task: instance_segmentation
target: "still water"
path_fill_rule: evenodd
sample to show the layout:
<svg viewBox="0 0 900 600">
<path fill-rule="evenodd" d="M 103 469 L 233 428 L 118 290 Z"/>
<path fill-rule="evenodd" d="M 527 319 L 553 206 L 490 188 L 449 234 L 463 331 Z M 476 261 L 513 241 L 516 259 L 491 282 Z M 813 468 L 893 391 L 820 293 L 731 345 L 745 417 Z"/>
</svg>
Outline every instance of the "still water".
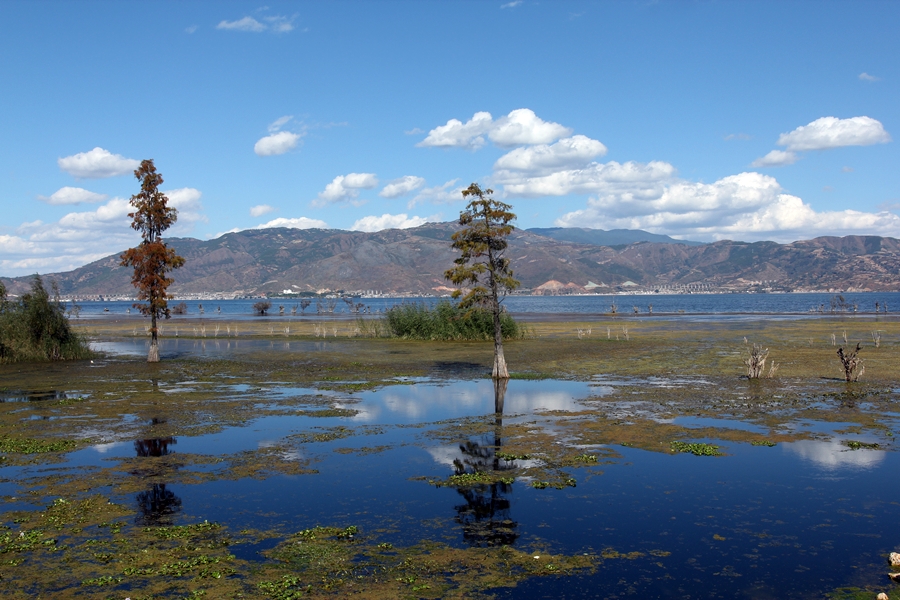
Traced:
<svg viewBox="0 0 900 600">
<path fill-rule="evenodd" d="M 896 477 L 900 461 L 887 440 L 865 431 L 845 432 L 855 424 L 788 420 L 775 429 L 753 420 L 685 416 L 660 420 L 693 429 L 748 432 L 762 437 L 793 431 L 804 434 L 771 447 L 707 437 L 697 440 L 719 445 L 724 456 L 698 456 L 607 444 L 579 445 L 573 423 L 587 411 L 624 414 L 620 427 L 631 427 L 638 418 L 630 401 L 615 399 L 616 381 L 512 380 L 500 397 L 490 380 L 460 381 L 397 380 L 397 384 L 355 393 L 322 392 L 264 384 L 254 389 L 255 402 L 271 407 L 293 398 L 292 409 L 203 435 L 130 440 L 92 446 L 70 453 L 56 469 L 97 468 L 123 459 L 149 461 L 172 454 L 222 456 L 276 446 L 282 460 L 310 463 L 317 473 L 189 484 L 157 482 L 126 500 L 137 509 L 136 525 L 195 523 L 207 519 L 236 529 L 357 525 L 363 532 L 380 530 L 383 540 L 399 546 L 439 538 L 457 546 L 509 545 L 537 553 L 542 548 L 569 554 L 637 553 L 628 558 L 606 558 L 594 574 L 528 580 L 514 589 L 496 591 L 501 598 L 585 597 L 762 598 L 819 597 L 839 586 L 869 584 L 884 578 L 886 553 L 900 548 L 900 488 Z M 534 488 L 534 472 L 557 445 L 602 457 L 596 465 L 566 469 L 578 484 L 555 489 Z M 461 470 L 505 468 L 515 481 L 462 488 L 432 486 L 423 478 L 445 479 Z M 546 437 L 547 451 L 528 458 L 495 460 L 521 428 Z M 346 416 L 316 417 L 296 413 L 296 399 L 315 395 L 320 408 L 323 394 L 333 409 L 346 410 Z M 239 558 L 254 560 L 267 545 L 231 548 Z M 353 435 L 315 441 L 307 432 L 333 431 L 339 427 Z M 27 479 L 30 468 L 0 469 L 0 477 Z M 846 440 L 879 441 L 879 448 L 850 450 Z M 898 414 L 886 414 L 880 420 L 898 435 Z M 683 381 L 678 384 L 710 387 L 706 381 Z M 188 465 L 183 469 L 204 472 L 204 465 Z M 473 435 L 473 423 L 487 425 Z"/>
<path fill-rule="evenodd" d="M 638 309 L 640 315 L 649 316 L 651 304 L 653 314 L 716 315 L 733 315 L 766 313 L 799 316 L 831 311 L 831 303 L 836 294 L 826 293 L 793 293 L 789 294 L 674 294 L 563 296 L 509 296 L 504 301 L 508 310 L 515 314 L 606 314 L 615 303 L 620 314 L 634 314 L 634 308 Z M 213 319 L 254 319 L 253 305 L 257 300 L 243 299 L 239 300 L 220 300 L 186 301 L 187 309 L 186 317 Z M 847 313 L 868 314 L 873 314 L 878 302 L 879 312 L 900 310 L 900 292 L 843 293 Z M 315 300 L 303 310 L 298 299 L 274 298 L 268 318 L 279 319 L 314 318 L 325 314 L 328 309 L 327 302 L 322 305 L 322 313 L 317 313 Z M 137 316 L 129 301 L 85 301 L 79 303 L 81 318 Z M 363 306 L 357 310 L 377 314 L 397 304 L 412 302 L 435 303 L 437 298 L 357 298 L 352 301 Z M 326 314 L 349 317 L 353 314 L 347 301 L 334 300 L 334 311 Z M 279 306 L 284 306 L 284 316 L 279 315 Z M 171 301 L 170 308 L 179 302 Z M 296 306 L 296 315 L 290 314 Z"/>
</svg>

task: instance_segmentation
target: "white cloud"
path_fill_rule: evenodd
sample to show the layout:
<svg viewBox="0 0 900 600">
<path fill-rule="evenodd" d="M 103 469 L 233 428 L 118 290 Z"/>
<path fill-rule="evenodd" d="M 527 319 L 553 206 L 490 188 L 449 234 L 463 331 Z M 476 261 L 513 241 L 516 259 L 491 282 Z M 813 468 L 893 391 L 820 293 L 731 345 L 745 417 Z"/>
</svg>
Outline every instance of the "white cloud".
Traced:
<svg viewBox="0 0 900 600">
<path fill-rule="evenodd" d="M 327 204 L 345 201 L 351 201 L 357 198 L 361 189 L 371 189 L 378 185 L 378 180 L 374 173 L 350 173 L 349 174 L 336 176 L 333 181 L 326 186 L 325 190 L 318 195 L 317 199 L 313 201 L 313 206 L 323 206 Z"/>
<path fill-rule="evenodd" d="M 230 21 L 222 20 L 216 27 L 217 29 L 253 32 L 262 32 L 266 30 L 266 26 L 250 16 L 234 21 Z"/>
<path fill-rule="evenodd" d="M 168 205 L 178 210 L 176 223 L 166 234 L 170 236 L 181 236 L 190 233 L 196 223 L 209 221 L 207 217 L 202 213 L 203 207 L 200 201 L 202 194 L 200 190 L 193 188 L 179 188 L 163 192 L 169 200 Z"/>
<path fill-rule="evenodd" d="M 426 202 L 433 204 L 448 204 L 463 201 L 462 191 L 469 186 L 460 186 L 454 187 L 459 180 L 453 179 L 441 185 L 423 189 L 408 203 L 407 208 L 412 209 L 418 204 Z"/>
<path fill-rule="evenodd" d="M 773 150 L 764 156 L 753 161 L 752 166 L 757 168 L 762 167 L 784 166 L 794 164 L 799 158 L 794 152 L 790 151 Z"/>
<path fill-rule="evenodd" d="M 494 180 L 504 185 L 504 191 L 507 195 L 527 197 L 552 196 L 561 196 L 570 194 L 619 193 L 645 195 L 661 192 L 661 185 L 675 174 L 675 168 L 668 163 L 656 161 L 644 164 L 631 161 L 622 164 L 612 161 L 608 163 L 592 163 L 583 168 L 557 171 L 544 175 L 533 176 L 527 173 L 508 171 L 495 173 Z"/>
<path fill-rule="evenodd" d="M 274 33 L 284 33 L 292 31 L 294 28 L 293 22 L 295 17 L 277 16 L 267 16 L 261 17 L 262 22 L 250 16 L 246 16 L 241 19 L 233 21 L 222 20 L 216 27 L 217 29 L 258 33 L 268 31 Z"/>
<path fill-rule="evenodd" d="M 498 159 L 494 165 L 495 171 L 521 171 L 536 175 L 547 174 L 562 169 L 583 167 L 593 159 L 606 154 L 607 148 L 600 142 L 581 135 L 576 135 L 569 138 L 562 139 L 551 145 L 543 144 L 519 148 L 515 149 Z"/>
<path fill-rule="evenodd" d="M 724 141 L 739 140 L 744 141 L 752 139 L 752 136 L 744 133 L 737 133 L 735 134 L 729 134 L 724 137 Z"/>
<path fill-rule="evenodd" d="M 862 72 L 858 77 L 860 80 L 868 82 L 874 82 L 879 81 L 882 79 L 881 78 L 873 76 L 865 72 Z"/>
<path fill-rule="evenodd" d="M 476 112 L 468 122 L 464 123 L 456 119 L 450 119 L 445 125 L 437 127 L 431 130 L 426 138 L 416 145 L 420 147 L 456 147 L 467 148 L 475 150 L 485 145 L 484 135 L 492 125 L 492 115 L 488 112 Z"/>
<path fill-rule="evenodd" d="M 58 159 L 58 165 L 64 171 L 78 178 L 105 178 L 122 175 L 131 174 L 141 165 L 139 160 L 126 158 L 120 155 L 111 153 L 102 148 L 96 146 L 93 150 Z"/>
<path fill-rule="evenodd" d="M 501 5 L 500 9 L 514 8 L 522 4 L 523 0 L 513 0 L 511 1 Z"/>
<path fill-rule="evenodd" d="M 543 121 L 528 108 L 513 110 L 507 115 L 494 121 L 489 112 L 476 112 L 468 122 L 464 123 L 456 119 L 451 119 L 444 125 L 432 129 L 426 138 L 416 145 L 420 147 L 457 147 L 476 150 L 486 145 L 485 134 L 495 144 L 502 147 L 530 144 L 545 144 L 571 134 L 572 130 L 556 123 Z"/>
<path fill-rule="evenodd" d="M 789 151 L 822 150 L 850 146 L 862 146 L 890 142 L 891 138 L 879 121 L 866 116 L 860 116 L 847 119 L 839 119 L 835 117 L 822 117 L 789 133 L 781 134 L 776 144 L 786 146 Z"/>
<path fill-rule="evenodd" d="M 70 270 L 119 252 L 140 242 L 140 235 L 130 227 L 131 221 L 127 214 L 134 210 L 128 199 L 115 197 L 91 210 L 70 212 L 55 222 L 47 223 L 38 220 L 21 224 L 16 230 L 16 236 L 0 236 L 0 268 L 6 276 L 27 275 L 38 271 L 43 273 Z M 194 188 L 179 188 L 162 192 L 169 198 L 169 205 L 178 210 L 178 218 L 174 226 L 165 232 L 165 237 L 177 237 L 190 233 L 196 223 L 207 221 L 200 200 L 203 193 Z"/>
<path fill-rule="evenodd" d="M 38 195 L 37 199 L 52 205 L 71 205 L 83 203 L 94 203 L 101 202 L 107 199 L 106 194 L 100 194 L 81 188 L 65 186 L 61 188 L 48 197 Z"/>
<path fill-rule="evenodd" d="M 252 217 L 258 217 L 268 213 L 272 212 L 276 209 L 270 205 L 263 204 L 259 205 L 256 205 L 250 208 L 249 212 Z"/>
<path fill-rule="evenodd" d="M 366 216 L 356 221 L 349 229 L 355 231 L 374 232 L 389 229 L 404 229 L 418 226 L 427 222 L 425 218 L 415 216 L 410 217 L 406 214 L 400 214 L 394 215 L 388 214 L 384 214 L 380 216 Z"/>
<path fill-rule="evenodd" d="M 286 115 L 288 116 L 283 116 L 276 120 L 268 126 L 269 133 L 274 133 L 280 130 L 282 127 L 293 119 L 293 115 Z"/>
<path fill-rule="evenodd" d="M 625 186 L 612 186 L 599 195 L 588 200 L 586 208 L 566 214 L 555 222 L 556 226 L 641 229 L 700 240 L 737 239 L 748 241 L 765 239 L 784 242 L 824 235 L 842 235 L 861 234 L 897 236 L 900 232 L 900 217 L 889 212 L 869 213 L 850 210 L 817 212 L 799 198 L 785 193 L 773 177 L 751 172 L 726 177 L 710 184 L 690 182 L 673 177 L 658 180 L 634 181 Z"/>
<path fill-rule="evenodd" d="M 420 128 L 416 127 L 413 128 L 409 130 L 405 130 L 404 133 L 406 135 L 419 135 L 423 133 L 425 133 L 425 131 Z"/>
<path fill-rule="evenodd" d="M 321 220 L 303 217 L 297 218 L 277 218 L 253 228 L 257 229 L 276 228 L 281 227 L 299 229 L 306 229 L 315 228 L 328 229 L 327 223 Z"/>
<path fill-rule="evenodd" d="M 284 154 L 297 146 L 303 134 L 298 134 L 286 131 L 281 131 L 264 137 L 257 141 L 254 147 L 254 152 L 259 156 L 271 156 Z"/>
<path fill-rule="evenodd" d="M 394 180 L 387 183 L 379 194 L 379 196 L 390 199 L 400 197 L 418 189 L 424 185 L 425 179 L 420 177 L 408 175 Z"/>
<path fill-rule="evenodd" d="M 194 33 L 198 30 L 198 26 L 196 25 L 192 25 L 186 28 L 185 27 L 185 32 L 189 34 L 193 34 Z"/>
<path fill-rule="evenodd" d="M 537 117 L 533 111 L 524 108 L 511 111 L 507 116 L 497 119 L 489 133 L 489 137 L 496 145 L 505 147 L 528 144 L 546 144 L 571 134 L 572 130 L 557 123 L 546 122 Z"/>
</svg>

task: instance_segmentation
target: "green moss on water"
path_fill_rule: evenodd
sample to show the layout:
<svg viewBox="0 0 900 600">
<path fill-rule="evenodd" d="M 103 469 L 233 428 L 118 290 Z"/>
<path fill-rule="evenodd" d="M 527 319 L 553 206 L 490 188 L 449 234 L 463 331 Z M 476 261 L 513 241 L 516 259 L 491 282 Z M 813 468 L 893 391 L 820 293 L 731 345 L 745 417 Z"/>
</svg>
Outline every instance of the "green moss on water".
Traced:
<svg viewBox="0 0 900 600">
<path fill-rule="evenodd" d="M 679 441 L 671 441 L 670 445 L 672 452 L 679 453 L 689 453 L 698 456 L 721 456 L 724 454 L 719 451 L 719 446 L 706 443 L 691 443 Z"/>
</svg>

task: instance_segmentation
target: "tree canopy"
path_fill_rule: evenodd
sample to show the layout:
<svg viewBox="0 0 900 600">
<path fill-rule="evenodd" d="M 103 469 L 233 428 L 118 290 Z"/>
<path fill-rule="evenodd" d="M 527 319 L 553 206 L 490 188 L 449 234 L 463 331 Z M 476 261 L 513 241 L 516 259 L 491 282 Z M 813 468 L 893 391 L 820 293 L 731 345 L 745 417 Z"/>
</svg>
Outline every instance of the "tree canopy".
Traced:
<svg viewBox="0 0 900 600">
<path fill-rule="evenodd" d="M 132 281 L 138 292 L 138 299 L 147 303 L 135 303 L 134 307 L 151 319 L 151 344 L 148 354 L 148 362 L 159 362 L 157 318 L 171 318 L 167 302 L 167 289 L 174 281 L 166 274 L 184 264 L 184 259 L 163 241 L 161 234 L 177 221 L 177 209 L 168 206 L 168 198 L 158 189 L 164 179 L 157 171 L 152 159 L 146 159 L 134 173 L 141 184 L 141 191 L 131 197 L 130 202 L 135 210 L 127 215 L 133 219 L 131 227 L 141 233 L 142 241 L 137 247 L 129 249 L 121 255 L 121 265 L 135 268 Z"/>
<path fill-rule="evenodd" d="M 459 224 L 463 227 L 452 235 L 452 247 L 460 252 L 460 256 L 454 261 L 455 266 L 445 272 L 445 277 L 461 288 L 454 291 L 453 298 L 461 298 L 459 305 L 463 308 L 485 307 L 493 313 L 495 357 L 491 376 L 496 379 L 508 379 L 509 376 L 502 345 L 501 302 L 506 293 L 517 288 L 520 282 L 514 278 L 509 259 L 505 257 L 508 236 L 515 230 L 510 223 L 516 219 L 516 215 L 510 212 L 511 206 L 492 198 L 493 189 L 482 190 L 478 184 L 473 183 L 462 193 L 464 198 L 471 198 L 465 210 L 460 213 Z M 462 287 L 467 290 L 464 295 Z"/>
</svg>

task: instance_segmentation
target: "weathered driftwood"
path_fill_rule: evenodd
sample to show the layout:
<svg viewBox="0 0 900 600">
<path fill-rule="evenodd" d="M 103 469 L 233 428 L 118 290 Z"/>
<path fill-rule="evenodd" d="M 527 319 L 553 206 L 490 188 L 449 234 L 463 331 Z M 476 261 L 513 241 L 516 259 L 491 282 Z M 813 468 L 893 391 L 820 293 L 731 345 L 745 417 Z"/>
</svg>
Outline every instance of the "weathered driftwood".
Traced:
<svg viewBox="0 0 900 600">
<path fill-rule="evenodd" d="M 837 351 L 840 360 L 844 371 L 845 381 L 852 382 L 858 381 L 863 374 L 865 370 L 862 359 L 858 358 L 858 353 L 861 349 L 861 345 L 857 343 L 856 348 L 845 354 L 843 347 L 840 347 Z"/>
<path fill-rule="evenodd" d="M 761 345 L 754 343 L 749 351 L 749 356 L 743 361 L 748 368 L 748 378 L 753 379 L 761 378 L 765 368 L 765 363 L 767 359 L 769 351 L 768 349 L 763 349 Z M 769 376 L 773 376 L 777 368 L 773 363 Z"/>
</svg>

